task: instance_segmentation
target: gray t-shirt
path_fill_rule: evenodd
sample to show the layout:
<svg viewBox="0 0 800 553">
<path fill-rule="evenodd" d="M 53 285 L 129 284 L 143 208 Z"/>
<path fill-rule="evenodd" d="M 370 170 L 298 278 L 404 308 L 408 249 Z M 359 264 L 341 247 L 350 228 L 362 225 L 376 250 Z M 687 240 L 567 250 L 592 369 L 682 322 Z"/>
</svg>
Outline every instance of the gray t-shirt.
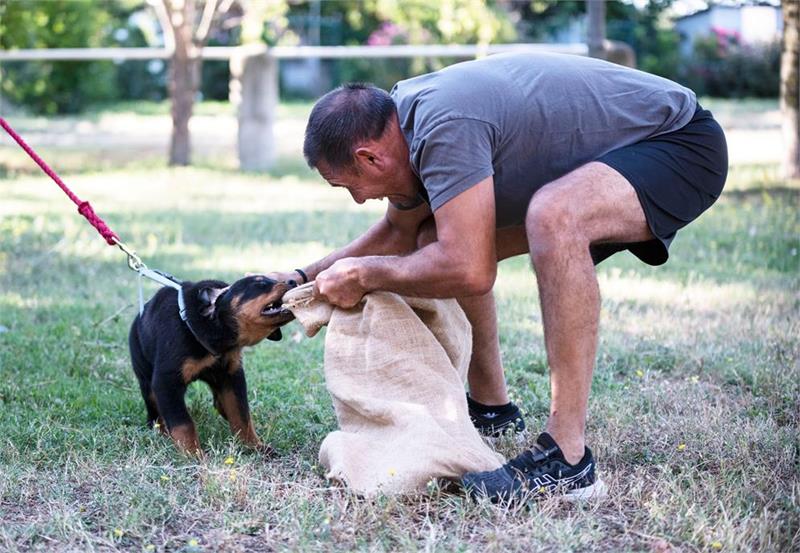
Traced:
<svg viewBox="0 0 800 553">
<path fill-rule="evenodd" d="M 537 189 L 572 170 L 615 149 L 683 127 L 693 116 L 697 103 L 693 91 L 666 79 L 596 59 L 570 55 L 542 53 L 496 55 L 451 66 L 437 72 L 398 82 L 390 93 L 397 107 L 401 128 L 409 145 L 411 166 L 422 182 L 433 212 L 451 199 L 489 176 L 494 178 L 497 227 L 522 224 L 531 197 Z"/>
</svg>

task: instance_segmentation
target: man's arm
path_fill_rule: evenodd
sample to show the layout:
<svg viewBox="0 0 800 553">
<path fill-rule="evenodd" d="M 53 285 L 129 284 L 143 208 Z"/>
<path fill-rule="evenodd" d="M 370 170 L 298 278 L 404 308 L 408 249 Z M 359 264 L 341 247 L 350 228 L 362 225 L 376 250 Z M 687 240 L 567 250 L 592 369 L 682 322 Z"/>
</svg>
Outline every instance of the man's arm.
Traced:
<svg viewBox="0 0 800 553">
<path fill-rule="evenodd" d="M 445 203 L 436 212 L 437 241 L 407 256 L 389 255 L 373 255 L 356 258 L 341 258 L 316 277 L 315 295 L 342 307 L 353 307 L 365 293 L 376 290 L 388 290 L 406 295 L 428 297 L 457 297 L 483 294 L 491 289 L 496 276 L 495 217 L 493 178 L 489 177 Z"/>
</svg>

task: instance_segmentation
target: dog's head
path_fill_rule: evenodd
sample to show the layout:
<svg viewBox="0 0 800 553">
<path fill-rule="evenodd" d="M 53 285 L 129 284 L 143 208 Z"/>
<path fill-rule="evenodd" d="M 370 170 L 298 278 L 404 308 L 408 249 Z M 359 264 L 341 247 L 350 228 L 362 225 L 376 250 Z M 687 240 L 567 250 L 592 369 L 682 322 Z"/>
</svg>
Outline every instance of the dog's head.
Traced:
<svg viewBox="0 0 800 553">
<path fill-rule="evenodd" d="M 195 289 L 199 315 L 207 321 L 213 320 L 226 335 L 224 342 L 229 346 L 252 346 L 266 338 L 276 341 L 282 338 L 280 327 L 295 318 L 291 312 L 282 307 L 282 297 L 290 289 L 290 285 L 258 275 L 243 278 L 228 286 L 222 286 L 217 282 L 200 283 Z"/>
</svg>

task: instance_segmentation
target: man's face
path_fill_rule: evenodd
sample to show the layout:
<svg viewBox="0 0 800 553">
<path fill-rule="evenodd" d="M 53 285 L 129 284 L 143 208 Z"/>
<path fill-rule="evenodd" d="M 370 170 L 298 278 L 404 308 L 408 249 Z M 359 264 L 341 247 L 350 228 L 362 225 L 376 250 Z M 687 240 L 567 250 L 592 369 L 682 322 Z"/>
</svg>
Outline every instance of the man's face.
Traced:
<svg viewBox="0 0 800 553">
<path fill-rule="evenodd" d="M 344 188 L 348 190 L 356 203 L 362 204 L 369 199 L 379 199 L 387 195 L 381 192 L 381 188 L 374 178 L 368 178 L 364 173 L 359 171 L 354 167 L 350 167 L 346 169 L 335 169 L 329 166 L 325 162 L 320 162 L 318 169 L 321 175 L 331 186 Z"/>
<path fill-rule="evenodd" d="M 379 167 L 367 164 L 359 169 L 357 165 L 344 169 L 332 168 L 324 162 L 320 162 L 317 168 L 322 176 L 331 186 L 346 188 L 356 203 L 362 204 L 369 199 L 380 199 L 387 198 L 394 203 L 404 204 L 414 199 L 415 193 L 408 183 L 402 183 L 395 174 L 390 174 Z"/>
</svg>

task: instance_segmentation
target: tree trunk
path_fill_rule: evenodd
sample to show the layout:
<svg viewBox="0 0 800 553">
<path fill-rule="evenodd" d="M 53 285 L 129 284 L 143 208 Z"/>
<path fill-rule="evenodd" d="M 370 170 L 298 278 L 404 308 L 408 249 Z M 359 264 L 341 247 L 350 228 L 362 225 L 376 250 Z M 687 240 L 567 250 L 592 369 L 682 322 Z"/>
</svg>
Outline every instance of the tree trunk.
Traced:
<svg viewBox="0 0 800 553">
<path fill-rule="evenodd" d="M 173 126 L 170 145 L 169 160 L 169 165 L 189 165 L 191 161 L 191 146 L 189 130 L 189 122 L 193 112 L 193 105 L 198 89 L 202 60 L 198 57 L 192 55 L 185 51 L 181 52 L 178 45 L 181 40 L 177 40 L 176 51 L 172 58 L 170 86 L 171 104 L 171 111 Z M 190 50 L 195 49 L 190 45 Z"/>
<path fill-rule="evenodd" d="M 587 12 L 587 43 L 590 57 L 606 59 L 605 44 L 606 31 L 605 20 L 606 11 L 605 8 L 605 0 L 587 0 L 586 6 Z"/>
<path fill-rule="evenodd" d="M 238 87 L 242 94 L 238 106 L 238 148 L 240 168 L 247 171 L 261 171 L 269 169 L 274 163 L 276 156 L 275 138 L 273 133 L 274 121 L 278 103 L 278 60 L 267 54 L 260 54 L 231 62 L 232 76 L 238 79 Z"/>
<path fill-rule="evenodd" d="M 782 161 L 783 176 L 788 179 L 800 179 L 800 147 L 798 134 L 800 133 L 800 57 L 800 3 L 796 0 L 783 0 L 782 4 L 783 26 L 784 24 L 781 65 L 781 108 L 783 121 L 784 151 L 784 157 Z"/>
<path fill-rule="evenodd" d="M 181 165 L 189 165 L 191 160 L 191 149 L 189 129 L 189 121 L 192 115 L 194 100 L 198 89 L 201 64 L 199 53 L 193 42 L 195 11 L 195 0 L 184 0 L 182 6 L 173 9 L 168 3 L 168 10 L 174 38 L 175 48 L 171 59 L 169 88 L 171 100 L 171 112 L 173 125 L 169 153 L 169 162 L 170 166 Z"/>
<path fill-rule="evenodd" d="M 200 86 L 202 63 L 201 51 L 218 21 L 230 8 L 234 0 L 226 0 L 220 4 L 219 0 L 205 0 L 201 18 L 197 18 L 197 0 L 150 0 L 155 6 L 165 37 L 165 44 L 175 46 L 171 59 L 169 91 L 171 99 L 171 112 L 173 124 L 169 155 L 169 165 L 189 165 L 191 160 L 191 149 L 189 125 L 193 110 L 194 101 Z"/>
</svg>

